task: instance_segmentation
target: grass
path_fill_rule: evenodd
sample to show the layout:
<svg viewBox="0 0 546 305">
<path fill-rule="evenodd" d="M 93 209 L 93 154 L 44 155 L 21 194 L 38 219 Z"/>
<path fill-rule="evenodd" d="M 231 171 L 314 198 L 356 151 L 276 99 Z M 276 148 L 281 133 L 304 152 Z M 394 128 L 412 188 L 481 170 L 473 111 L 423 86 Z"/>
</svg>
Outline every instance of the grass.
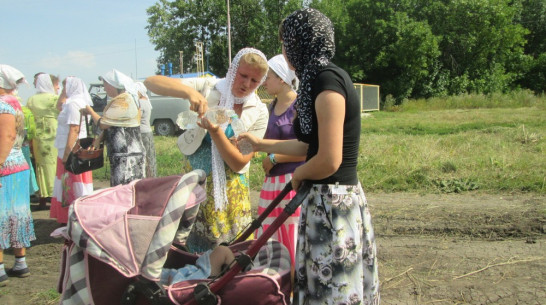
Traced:
<svg viewBox="0 0 546 305">
<path fill-rule="evenodd" d="M 45 305 L 49 305 L 58 304 L 60 300 L 60 294 L 55 290 L 57 289 L 49 289 L 37 293 L 32 295 L 30 300 L 28 301 L 36 305 L 40 304 Z"/>
<path fill-rule="evenodd" d="M 358 171 L 361 183 L 367 191 L 379 192 L 411 191 L 429 193 L 447 193 L 479 190 L 491 193 L 504 192 L 529 192 L 546 193 L 546 141 L 546 96 L 532 96 L 527 90 L 506 95 L 468 95 L 438 99 L 409 101 L 385 111 L 369 113 L 363 116 Z M 175 137 L 155 137 L 159 175 L 164 176 L 180 173 L 182 156 L 178 150 Z M 260 165 L 262 154 L 252 160 L 250 175 L 251 190 L 260 190 L 264 175 Z M 108 175 L 104 167 L 95 176 L 95 180 Z"/>
</svg>

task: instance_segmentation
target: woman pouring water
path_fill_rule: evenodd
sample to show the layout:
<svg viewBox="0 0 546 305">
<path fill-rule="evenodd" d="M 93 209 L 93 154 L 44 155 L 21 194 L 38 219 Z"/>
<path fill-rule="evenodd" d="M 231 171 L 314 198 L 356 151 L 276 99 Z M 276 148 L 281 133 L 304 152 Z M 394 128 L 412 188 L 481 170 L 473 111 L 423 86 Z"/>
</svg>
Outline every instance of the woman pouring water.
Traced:
<svg viewBox="0 0 546 305">
<path fill-rule="evenodd" d="M 186 242 L 191 252 L 203 252 L 211 249 L 223 242 L 231 240 L 251 222 L 251 210 L 248 173 L 252 153 L 242 154 L 234 142 L 234 122 L 241 123 L 248 132 L 259 138 L 264 136 L 268 120 L 268 109 L 254 92 L 263 81 L 268 70 L 267 60 L 261 51 L 251 48 L 244 48 L 237 53 L 224 79 L 199 78 L 191 79 L 176 79 L 163 76 L 151 76 L 144 81 L 146 87 L 156 94 L 184 98 L 190 101 L 190 109 L 202 117 L 197 128 L 186 130 L 178 140 L 179 149 L 186 156 L 182 171 L 187 172 L 197 168 L 205 170 L 209 176 L 207 180 L 207 200 L 202 204 L 195 224 Z M 230 122 L 226 120 L 217 124 L 204 117 L 208 109 L 217 106 L 234 111 L 239 118 Z"/>
</svg>

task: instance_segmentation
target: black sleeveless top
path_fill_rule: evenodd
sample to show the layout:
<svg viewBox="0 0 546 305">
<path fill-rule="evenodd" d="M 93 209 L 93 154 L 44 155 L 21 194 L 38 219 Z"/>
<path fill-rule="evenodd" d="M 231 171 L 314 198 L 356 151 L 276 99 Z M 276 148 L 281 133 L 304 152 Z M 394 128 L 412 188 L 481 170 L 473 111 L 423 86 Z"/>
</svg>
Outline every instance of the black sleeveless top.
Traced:
<svg viewBox="0 0 546 305">
<path fill-rule="evenodd" d="M 332 90 L 344 96 L 346 104 L 343 133 L 343 140 L 342 163 L 336 172 L 329 177 L 319 180 L 311 180 L 312 183 L 319 184 L 331 184 L 338 183 L 344 185 L 358 185 L 357 166 L 360 139 L 361 123 L 360 118 L 361 106 L 352 81 L 346 71 L 331 63 L 320 72 L 312 83 L 312 87 L 311 94 L 313 102 L 312 110 L 313 118 L 313 127 L 312 132 L 308 135 L 302 134 L 298 117 L 294 122 L 294 129 L 298 140 L 302 141 L 309 144 L 307 155 L 307 161 L 317 154 L 320 143 L 318 137 L 318 126 L 315 108 L 315 102 L 318 95 L 325 90 Z"/>
</svg>

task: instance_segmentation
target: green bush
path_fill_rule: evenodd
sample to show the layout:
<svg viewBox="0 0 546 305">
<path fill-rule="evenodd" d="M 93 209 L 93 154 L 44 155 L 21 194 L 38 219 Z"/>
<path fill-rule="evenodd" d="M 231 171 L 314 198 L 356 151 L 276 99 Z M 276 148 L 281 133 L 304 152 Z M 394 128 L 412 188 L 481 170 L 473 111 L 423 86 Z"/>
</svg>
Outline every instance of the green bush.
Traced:
<svg viewBox="0 0 546 305">
<path fill-rule="evenodd" d="M 362 117 L 361 143 L 357 169 L 361 183 L 366 191 L 379 192 L 409 191 L 422 192 L 461 192 L 477 190 L 487 192 L 532 192 L 545 193 L 546 143 L 546 96 L 535 96 L 529 91 L 518 91 L 509 94 L 477 95 L 465 95 L 441 99 L 417 100 L 406 101 L 394 112 L 384 111 L 371 113 Z M 155 137 L 158 172 L 160 176 L 180 174 L 183 157 L 176 144 L 177 137 Z M 249 176 L 251 189 L 257 191 L 261 189 L 264 177 L 261 165 L 262 153 L 252 160 Z M 94 177 L 99 180 L 109 180 L 109 168 L 107 162 L 105 167 L 95 172 Z"/>
</svg>

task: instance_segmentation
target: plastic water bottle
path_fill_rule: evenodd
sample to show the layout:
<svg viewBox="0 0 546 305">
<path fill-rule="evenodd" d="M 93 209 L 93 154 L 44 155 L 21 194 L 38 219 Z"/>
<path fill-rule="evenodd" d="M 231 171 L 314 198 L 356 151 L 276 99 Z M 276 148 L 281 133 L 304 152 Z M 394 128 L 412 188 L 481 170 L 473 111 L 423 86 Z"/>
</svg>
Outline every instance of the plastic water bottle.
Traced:
<svg viewBox="0 0 546 305">
<path fill-rule="evenodd" d="M 246 129 L 243 123 L 238 117 L 236 114 L 231 116 L 231 126 L 234 132 L 235 136 L 236 137 L 245 132 L 246 132 Z"/>
<path fill-rule="evenodd" d="M 190 110 L 186 110 L 186 111 L 179 113 L 179 114 L 176 121 L 177 125 L 182 129 L 186 130 L 190 129 L 194 129 L 198 127 L 197 123 L 198 119 L 198 114 L 195 112 Z"/>
<path fill-rule="evenodd" d="M 235 136 L 236 137 L 237 137 L 242 133 L 246 132 L 246 129 L 243 122 L 238 118 L 239 117 L 235 114 L 231 116 L 231 126 L 234 132 Z M 248 140 L 244 139 L 239 141 L 238 142 L 238 148 L 240 152 L 244 155 L 251 154 L 253 151 L 252 145 Z"/>
<path fill-rule="evenodd" d="M 206 112 L 205 116 L 211 123 L 217 125 L 221 125 L 229 122 L 230 117 L 234 115 L 235 113 L 233 110 L 222 107 L 212 107 Z"/>
</svg>

